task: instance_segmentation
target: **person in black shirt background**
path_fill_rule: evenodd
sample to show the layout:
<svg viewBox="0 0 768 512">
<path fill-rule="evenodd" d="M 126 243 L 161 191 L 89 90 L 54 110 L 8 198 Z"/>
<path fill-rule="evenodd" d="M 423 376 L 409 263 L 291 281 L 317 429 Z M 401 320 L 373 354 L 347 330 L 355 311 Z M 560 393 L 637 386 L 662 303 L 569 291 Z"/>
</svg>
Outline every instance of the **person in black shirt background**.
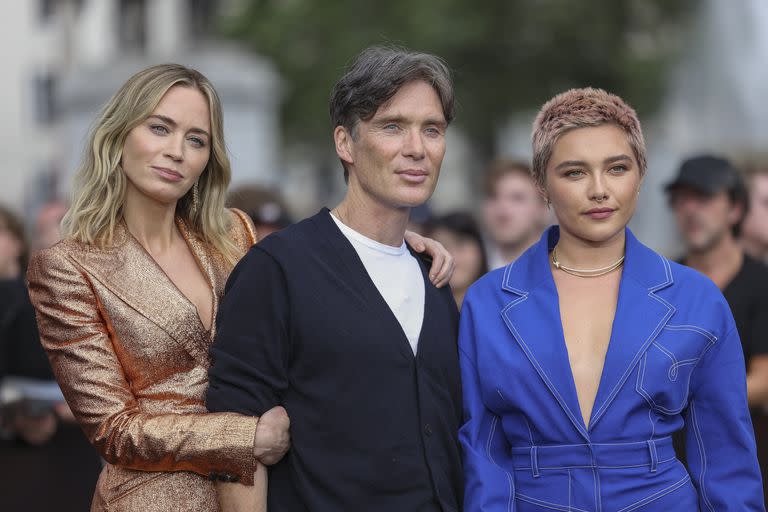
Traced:
<svg viewBox="0 0 768 512">
<path fill-rule="evenodd" d="M 702 155 L 683 161 L 675 180 L 666 186 L 668 198 L 686 247 L 686 253 L 681 262 L 707 275 L 722 291 L 732 311 L 742 344 L 747 371 L 748 402 L 751 408 L 760 464 L 764 480 L 764 489 L 768 489 L 768 417 L 765 412 L 768 405 L 768 267 L 745 253 L 738 241 L 742 222 L 749 208 L 749 197 L 742 177 L 728 160 L 716 156 Z"/>
</svg>

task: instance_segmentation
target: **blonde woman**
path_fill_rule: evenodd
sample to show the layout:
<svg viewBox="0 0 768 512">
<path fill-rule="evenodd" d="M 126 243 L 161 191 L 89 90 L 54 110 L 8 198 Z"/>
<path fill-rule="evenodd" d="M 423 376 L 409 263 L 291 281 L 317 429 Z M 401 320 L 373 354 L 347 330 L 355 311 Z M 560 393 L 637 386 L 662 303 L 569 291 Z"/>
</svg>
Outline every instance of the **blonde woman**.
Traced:
<svg viewBox="0 0 768 512">
<path fill-rule="evenodd" d="M 242 213 L 223 209 L 230 170 L 223 144 L 221 108 L 212 86 L 201 74 L 178 65 L 153 66 L 131 77 L 105 107 L 95 122 L 77 180 L 72 206 L 64 220 L 65 240 L 32 259 L 28 272 L 31 298 L 37 311 L 41 339 L 66 398 L 87 436 L 107 462 L 98 482 L 91 510 L 218 510 L 213 478 L 252 483 L 260 455 L 271 463 L 288 449 L 288 421 L 284 410 L 276 409 L 259 419 L 235 414 L 207 414 L 202 399 L 206 386 L 207 348 L 215 331 L 213 321 L 223 285 L 233 264 L 255 240 L 254 228 Z"/>
</svg>

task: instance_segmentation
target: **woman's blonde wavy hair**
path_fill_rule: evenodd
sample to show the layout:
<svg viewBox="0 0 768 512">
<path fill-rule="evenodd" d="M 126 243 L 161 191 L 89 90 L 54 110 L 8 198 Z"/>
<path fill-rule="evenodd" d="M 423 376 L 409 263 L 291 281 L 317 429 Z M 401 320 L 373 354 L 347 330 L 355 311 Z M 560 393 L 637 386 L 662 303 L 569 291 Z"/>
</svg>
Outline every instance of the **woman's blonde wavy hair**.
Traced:
<svg viewBox="0 0 768 512">
<path fill-rule="evenodd" d="M 133 74 L 101 110 L 91 129 L 82 162 L 75 176 L 72 205 L 62 221 L 63 235 L 100 247 L 111 245 L 116 226 L 121 218 L 127 179 L 120 166 L 125 141 L 130 131 L 149 117 L 169 89 L 175 86 L 195 88 L 207 99 L 210 113 L 211 137 L 211 153 L 207 164 L 198 181 L 198 208 L 192 209 L 192 189 L 177 202 L 176 212 L 197 235 L 210 244 L 232 263 L 238 261 L 240 251 L 228 235 L 229 217 L 224 207 L 226 191 L 231 179 L 231 170 L 223 136 L 223 117 L 219 97 L 209 80 L 198 71 L 176 64 L 161 64 Z"/>
</svg>

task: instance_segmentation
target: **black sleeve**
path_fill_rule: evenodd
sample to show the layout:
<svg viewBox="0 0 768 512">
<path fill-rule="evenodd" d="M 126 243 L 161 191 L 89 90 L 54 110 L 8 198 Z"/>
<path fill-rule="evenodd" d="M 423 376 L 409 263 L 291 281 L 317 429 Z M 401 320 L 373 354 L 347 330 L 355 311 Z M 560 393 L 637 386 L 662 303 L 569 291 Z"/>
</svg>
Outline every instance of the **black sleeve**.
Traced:
<svg viewBox="0 0 768 512">
<path fill-rule="evenodd" d="M 289 352 L 289 303 L 287 293 L 288 287 L 282 268 L 273 257 L 255 245 L 236 266 L 227 283 L 217 316 L 217 335 L 210 351 L 212 362 L 209 372 L 209 387 L 207 393 L 206 404 L 210 412 L 235 412 L 252 415 L 260 415 L 280 403 L 282 393 L 287 387 L 288 380 L 287 371 Z"/>
<path fill-rule="evenodd" d="M 0 379 L 8 375 L 26 377 L 45 380 L 54 380 L 47 356 L 41 345 L 38 334 L 34 308 L 31 304 L 25 284 L 22 280 L 4 281 L 0 286 L 0 292 L 3 296 L 3 303 L 0 309 Z"/>
</svg>

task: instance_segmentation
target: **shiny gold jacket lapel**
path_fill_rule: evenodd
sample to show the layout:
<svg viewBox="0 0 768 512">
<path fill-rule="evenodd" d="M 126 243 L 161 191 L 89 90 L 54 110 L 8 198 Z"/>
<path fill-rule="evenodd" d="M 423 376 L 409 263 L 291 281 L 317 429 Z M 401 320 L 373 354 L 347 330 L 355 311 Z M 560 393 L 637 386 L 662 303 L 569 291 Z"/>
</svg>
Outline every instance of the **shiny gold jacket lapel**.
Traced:
<svg viewBox="0 0 768 512">
<path fill-rule="evenodd" d="M 208 365 L 208 347 L 213 333 L 209 333 L 204 329 L 194 305 L 178 289 L 144 248 L 130 233 L 124 224 L 120 222 L 115 231 L 112 245 L 104 250 L 84 246 L 82 251 L 74 251 L 71 256 L 95 278 L 133 309 L 159 327 L 186 350 L 201 364 Z M 212 287 L 214 305 L 213 312 L 215 318 L 221 286 L 206 244 L 196 238 L 181 220 L 177 218 L 177 224 L 200 267 Z M 146 293 L 149 288 L 153 293 Z"/>
</svg>

